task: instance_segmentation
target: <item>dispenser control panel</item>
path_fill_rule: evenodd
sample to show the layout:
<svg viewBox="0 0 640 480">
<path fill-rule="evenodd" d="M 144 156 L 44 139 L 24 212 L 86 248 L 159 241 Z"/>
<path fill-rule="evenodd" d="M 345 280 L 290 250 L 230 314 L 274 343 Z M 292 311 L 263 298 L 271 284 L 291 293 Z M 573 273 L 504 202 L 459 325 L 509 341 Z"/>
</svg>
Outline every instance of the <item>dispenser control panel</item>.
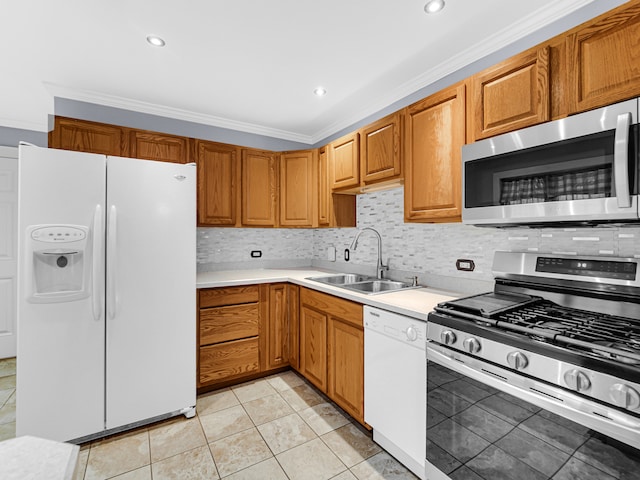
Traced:
<svg viewBox="0 0 640 480">
<path fill-rule="evenodd" d="M 32 231 L 31 236 L 32 239 L 45 242 L 57 243 L 64 242 L 71 242 L 83 240 L 86 238 L 86 232 L 82 229 L 69 226 L 50 226 L 46 227 L 38 228 Z"/>
</svg>

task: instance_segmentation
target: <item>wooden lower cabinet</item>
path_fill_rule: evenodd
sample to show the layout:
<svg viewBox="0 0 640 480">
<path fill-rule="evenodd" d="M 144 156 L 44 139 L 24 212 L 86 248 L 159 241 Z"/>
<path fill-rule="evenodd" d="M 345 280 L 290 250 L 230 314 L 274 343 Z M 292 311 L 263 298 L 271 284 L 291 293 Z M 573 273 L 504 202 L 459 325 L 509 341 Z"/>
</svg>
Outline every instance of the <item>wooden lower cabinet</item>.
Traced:
<svg viewBox="0 0 640 480">
<path fill-rule="evenodd" d="M 204 346 L 200 348 L 199 357 L 200 368 L 198 377 L 200 386 L 208 385 L 225 380 L 230 380 L 243 377 L 259 371 L 259 342 L 258 337 L 252 337 L 250 338 L 237 340 Z"/>
<path fill-rule="evenodd" d="M 309 289 L 300 288 L 300 373 L 358 421 L 364 425 L 364 338 L 362 305 Z"/>
<path fill-rule="evenodd" d="M 265 341 L 266 361 L 265 369 L 268 370 L 287 366 L 289 362 L 289 354 L 288 291 L 286 282 L 285 283 L 271 284 L 267 287 L 269 293 L 267 327 L 265 333 L 262 337 Z"/>
<path fill-rule="evenodd" d="M 300 305 L 299 300 L 300 288 L 296 285 L 288 284 L 287 287 L 288 302 L 289 332 L 289 363 L 292 368 L 298 371 L 300 370 L 300 350 L 299 343 L 300 321 Z"/>
</svg>

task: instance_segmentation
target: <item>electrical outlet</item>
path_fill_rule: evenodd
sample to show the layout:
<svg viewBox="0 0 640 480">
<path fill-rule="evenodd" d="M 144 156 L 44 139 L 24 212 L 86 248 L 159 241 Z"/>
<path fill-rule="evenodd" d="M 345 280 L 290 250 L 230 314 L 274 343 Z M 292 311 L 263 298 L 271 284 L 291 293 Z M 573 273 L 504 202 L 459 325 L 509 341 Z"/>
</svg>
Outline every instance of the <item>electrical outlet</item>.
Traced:
<svg viewBox="0 0 640 480">
<path fill-rule="evenodd" d="M 467 259 L 458 259 L 456 262 L 456 266 L 457 270 L 462 271 L 474 271 L 475 267 L 475 264 L 473 260 Z"/>
<path fill-rule="evenodd" d="M 262 255 L 262 251 L 260 250 L 254 250 L 250 252 L 251 258 L 260 258 Z"/>
</svg>

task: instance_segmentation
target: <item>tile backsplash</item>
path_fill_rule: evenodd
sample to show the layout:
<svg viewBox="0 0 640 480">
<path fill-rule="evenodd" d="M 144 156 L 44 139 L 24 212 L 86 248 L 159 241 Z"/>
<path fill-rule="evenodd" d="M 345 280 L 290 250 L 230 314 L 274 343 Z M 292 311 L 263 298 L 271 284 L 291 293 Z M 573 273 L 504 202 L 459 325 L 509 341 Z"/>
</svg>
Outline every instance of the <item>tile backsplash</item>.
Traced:
<svg viewBox="0 0 640 480">
<path fill-rule="evenodd" d="M 607 227 L 562 229 L 558 228 L 544 229 L 513 228 L 503 229 L 473 227 L 460 224 L 424 224 L 404 223 L 403 210 L 403 188 L 358 195 L 357 200 L 357 228 L 371 227 L 376 229 L 382 236 L 383 261 L 389 261 L 391 277 L 418 275 L 422 284 L 462 291 L 481 291 L 491 287 L 492 278 L 491 267 L 494 251 L 503 250 L 609 256 L 640 257 L 640 227 Z M 377 238 L 371 233 L 365 233 L 361 236 L 356 250 L 350 252 L 350 262 L 344 261 L 344 250 L 349 248 L 358 228 L 326 229 L 263 229 L 199 228 L 198 233 L 198 269 L 202 271 L 235 268 L 272 268 L 280 266 L 301 266 L 310 265 L 342 271 L 373 273 L 377 258 Z M 476 269 L 472 272 L 457 271 L 455 265 L 457 259 L 473 259 Z M 327 260 L 327 250 L 333 246 L 337 252 L 335 263 Z M 261 259 L 251 259 L 251 250 L 262 250 Z"/>
</svg>

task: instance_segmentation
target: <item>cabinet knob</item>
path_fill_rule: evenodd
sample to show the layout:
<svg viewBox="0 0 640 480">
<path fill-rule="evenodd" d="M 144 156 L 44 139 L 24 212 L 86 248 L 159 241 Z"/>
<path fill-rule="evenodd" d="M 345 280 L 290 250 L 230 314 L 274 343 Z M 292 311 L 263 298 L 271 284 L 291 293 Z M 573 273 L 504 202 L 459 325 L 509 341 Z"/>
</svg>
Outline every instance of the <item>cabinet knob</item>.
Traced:
<svg viewBox="0 0 640 480">
<path fill-rule="evenodd" d="M 509 366 L 517 370 L 521 370 L 527 367 L 528 363 L 528 358 L 522 353 L 518 351 L 513 351 L 515 352 L 510 352 L 507 356 L 507 362 Z"/>
<path fill-rule="evenodd" d="M 468 352 L 474 354 L 474 353 L 478 353 L 481 349 L 481 345 L 478 339 L 471 337 L 473 338 L 468 338 L 464 340 L 463 344 L 463 348 Z"/>
<path fill-rule="evenodd" d="M 442 331 L 440 337 L 442 342 L 446 345 L 452 345 L 456 342 L 457 338 L 454 332 L 449 330 Z"/>
<path fill-rule="evenodd" d="M 583 372 L 577 369 L 573 369 L 568 371 L 564 375 L 564 379 L 568 387 L 579 392 L 588 390 L 591 386 L 591 383 L 587 375 Z"/>
<path fill-rule="evenodd" d="M 619 406 L 629 410 L 634 410 L 640 408 L 640 394 L 635 389 L 624 384 L 615 384 L 610 389 L 610 396 L 614 403 Z"/>
</svg>

